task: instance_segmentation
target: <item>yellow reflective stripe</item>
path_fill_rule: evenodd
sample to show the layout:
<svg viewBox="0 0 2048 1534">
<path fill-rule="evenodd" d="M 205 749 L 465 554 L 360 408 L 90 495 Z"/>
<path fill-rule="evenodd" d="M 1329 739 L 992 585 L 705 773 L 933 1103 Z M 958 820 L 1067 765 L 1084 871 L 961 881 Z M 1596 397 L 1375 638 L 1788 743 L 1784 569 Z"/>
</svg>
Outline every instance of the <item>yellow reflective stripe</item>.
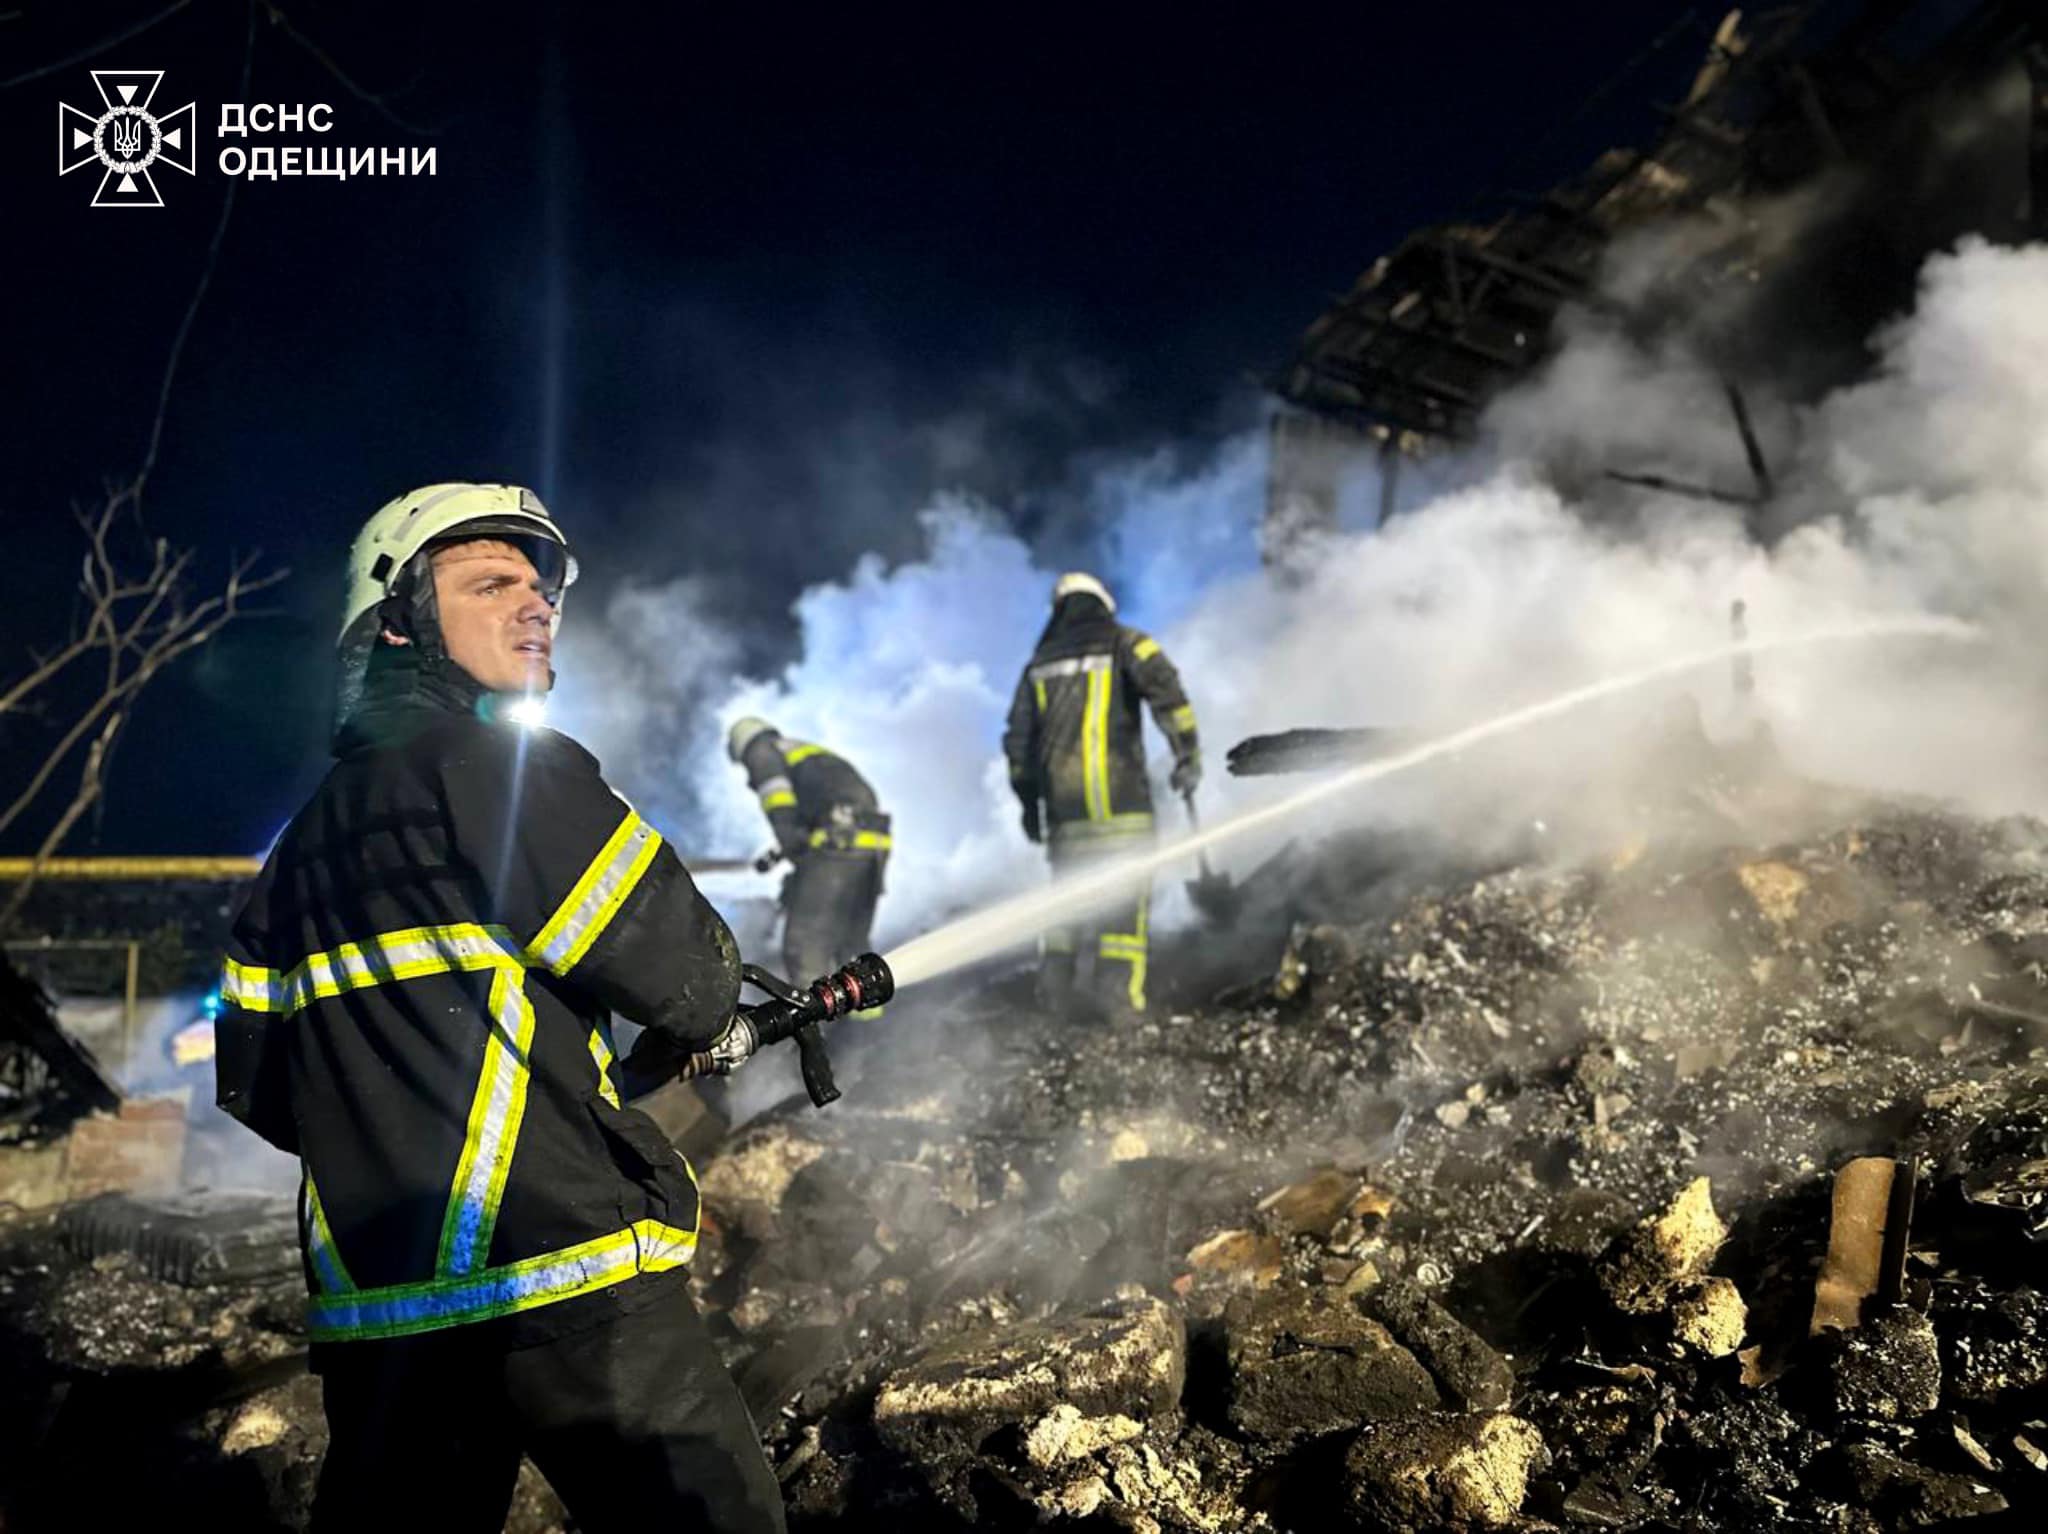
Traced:
<svg viewBox="0 0 2048 1534">
<path fill-rule="evenodd" d="M 534 1014 L 523 988 L 523 971 L 506 964 L 494 974 L 488 1003 L 492 1021 L 439 1243 L 435 1271 L 437 1276 L 467 1274 L 481 1267 L 487 1255 L 526 1104 Z"/>
<path fill-rule="evenodd" d="M 1134 931 L 1129 933 L 1104 933 L 1099 937 L 1098 954 L 1100 959 L 1128 964 L 1130 968 L 1127 994 L 1133 1011 L 1142 1012 L 1146 1009 L 1145 985 L 1148 967 L 1149 894 L 1141 893 L 1136 904 Z"/>
<path fill-rule="evenodd" d="M 1148 812 L 1126 812 L 1098 820 L 1057 822 L 1051 829 L 1054 841 L 1083 840 L 1097 841 L 1150 835 L 1154 827 L 1153 816 Z"/>
<path fill-rule="evenodd" d="M 601 1031 L 593 1027 L 588 1040 L 588 1047 L 597 1071 L 599 1095 L 615 1109 L 622 1106 L 618 1093 L 609 1076 L 609 1068 L 615 1058 Z"/>
<path fill-rule="evenodd" d="M 1039 679 L 1032 679 L 1037 711 L 1042 714 L 1047 709 L 1047 693 L 1044 681 Z"/>
<path fill-rule="evenodd" d="M 1169 719 L 1172 728 L 1178 733 L 1187 733 L 1195 731 L 1197 727 L 1195 713 L 1191 705 L 1184 704 L 1171 711 Z"/>
<path fill-rule="evenodd" d="M 1111 812 L 1108 783 L 1107 723 L 1111 688 L 1111 675 L 1107 669 L 1088 671 L 1088 690 L 1082 726 L 1083 779 L 1084 797 L 1088 818 L 1093 821 L 1106 820 Z"/>
<path fill-rule="evenodd" d="M 1148 965 L 1148 948 L 1144 938 L 1125 935 L 1106 935 L 1100 940 L 1098 954 L 1101 961 L 1124 963 L 1130 966 L 1127 994 L 1133 1010 L 1141 1012 L 1146 1008 L 1145 987 Z"/>
<path fill-rule="evenodd" d="M 890 850 L 893 844 L 891 834 L 864 830 L 853 833 L 850 843 L 841 841 L 837 844 L 856 850 Z M 834 834 L 827 828 L 818 828 L 811 832 L 808 841 L 809 847 L 818 848 L 835 844 Z"/>
<path fill-rule="evenodd" d="M 310 1260 L 321 1288 L 328 1293 L 345 1293 L 353 1290 L 355 1286 L 342 1261 L 310 1171 L 306 1169 L 305 1186 Z"/>
<path fill-rule="evenodd" d="M 1161 652 L 1161 648 L 1157 641 L 1149 637 L 1143 637 L 1135 644 L 1132 652 L 1134 660 L 1141 662 L 1147 660 Z"/>
<path fill-rule="evenodd" d="M 783 755 L 786 763 L 793 766 L 812 757 L 822 755 L 831 755 L 823 747 L 812 744 L 799 743 L 786 746 Z"/>
<path fill-rule="evenodd" d="M 797 803 L 797 797 L 793 791 L 784 789 L 761 793 L 760 803 L 764 811 L 772 811 L 784 808 L 793 808 Z"/>
<path fill-rule="evenodd" d="M 622 1230 L 574 1246 L 472 1274 L 314 1297 L 307 1306 L 308 1336 L 315 1341 L 362 1340 L 413 1334 L 530 1310 L 616 1285 L 640 1274 L 667 1271 L 687 1263 L 697 1243 L 697 1233 L 645 1218 Z"/>
<path fill-rule="evenodd" d="M 661 846 L 662 838 L 631 809 L 525 952 L 528 960 L 558 975 L 566 975 L 595 942 L 643 876 Z"/>
<path fill-rule="evenodd" d="M 224 958 L 219 990 L 223 999 L 245 1011 L 258 1012 L 277 1012 L 283 1010 L 283 982 L 277 971 L 260 966 L 242 964 L 231 958 Z"/>
<path fill-rule="evenodd" d="M 475 971 L 518 960 L 517 946 L 507 928 L 464 922 L 442 927 L 422 927 L 392 932 L 309 956 L 286 974 L 225 960 L 222 984 L 222 998 L 247 1011 L 291 1014 L 318 1000 L 393 981 L 453 971 Z"/>
</svg>

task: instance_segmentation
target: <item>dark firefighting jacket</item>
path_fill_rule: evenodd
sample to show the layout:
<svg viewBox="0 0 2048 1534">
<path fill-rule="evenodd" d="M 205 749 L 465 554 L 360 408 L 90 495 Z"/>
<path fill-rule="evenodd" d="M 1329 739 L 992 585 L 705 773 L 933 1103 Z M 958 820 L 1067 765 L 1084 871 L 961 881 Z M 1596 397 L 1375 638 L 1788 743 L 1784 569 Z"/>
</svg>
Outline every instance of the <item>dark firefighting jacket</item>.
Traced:
<svg viewBox="0 0 2048 1534">
<path fill-rule="evenodd" d="M 812 849 L 829 846 L 842 850 L 885 852 L 890 849 L 889 821 L 879 810 L 875 791 L 847 760 L 821 746 L 790 739 L 769 731 L 756 736 L 742 752 L 742 762 L 782 851 L 793 859 Z"/>
<path fill-rule="evenodd" d="M 1061 600 L 1018 684 L 1008 716 L 1003 743 L 1013 788 L 1024 803 L 1040 800 L 1055 838 L 1141 834 L 1151 829 L 1152 798 L 1146 771 L 1141 708 L 1147 704 L 1179 763 L 1198 752 L 1196 721 L 1178 674 L 1156 641 L 1137 630 L 1117 623 L 1105 605 L 1093 595 L 1077 594 Z"/>
<path fill-rule="evenodd" d="M 701 1048 L 734 1012 L 739 960 L 730 935 L 659 834 L 605 784 L 595 759 L 564 735 L 485 722 L 463 705 L 418 688 L 338 745 L 339 762 L 276 844 L 235 915 L 221 989 L 219 1090 L 222 1106 L 303 1163 L 301 1216 L 313 1341 L 330 1343 L 490 1322 L 515 1346 L 571 1331 L 663 1292 L 641 1279 L 686 1263 L 697 1241 L 695 1176 L 648 1117 L 622 1104 L 609 1013 L 646 1025 L 643 1044 Z"/>
</svg>

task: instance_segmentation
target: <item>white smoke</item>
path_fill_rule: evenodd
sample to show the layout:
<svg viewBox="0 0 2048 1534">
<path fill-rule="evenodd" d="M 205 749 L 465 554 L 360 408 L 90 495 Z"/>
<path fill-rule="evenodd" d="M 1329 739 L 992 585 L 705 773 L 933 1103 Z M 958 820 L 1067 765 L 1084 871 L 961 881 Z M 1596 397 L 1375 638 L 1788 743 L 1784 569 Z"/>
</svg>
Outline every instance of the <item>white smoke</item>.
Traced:
<svg viewBox="0 0 2048 1534">
<path fill-rule="evenodd" d="M 1202 724 L 1208 773 L 1202 799 L 1217 815 L 1274 793 L 1271 781 L 1228 779 L 1222 753 L 1244 735 L 1305 725 L 1443 728 L 1727 639 L 1729 603 L 1741 598 L 1758 639 L 1907 614 L 1960 616 L 2022 641 L 1959 656 L 1886 645 L 1759 662 L 1758 700 L 1794 766 L 1827 779 L 1948 796 L 1985 810 L 2044 809 L 2044 712 L 2026 645 L 2048 575 L 2048 251 L 1968 242 L 1927 262 L 1915 311 L 1876 337 L 1869 381 L 1808 407 L 1756 399 L 1792 533 L 1765 549 L 1734 507 L 1605 485 L 1597 518 L 1559 489 L 1611 467 L 1744 488 L 1749 473 L 1718 380 L 1668 340 L 1647 352 L 1612 327 L 1581 320 L 1544 373 L 1495 407 L 1482 460 L 1464 465 L 1465 484 L 1378 528 L 1332 536 L 1293 583 L 1257 564 L 1266 441 L 1251 433 L 1194 458 L 1153 457 L 1100 472 L 1092 493 L 1101 529 L 1094 567 L 1120 592 L 1123 618 L 1156 634 L 1183 672 Z M 846 754 L 870 779 L 896 818 L 897 850 L 879 936 L 888 943 L 1044 876 L 1020 833 L 998 748 L 1004 715 L 1057 573 L 991 508 L 944 496 L 924 513 L 925 554 L 892 569 L 868 559 L 847 580 L 811 588 L 794 606 L 802 658 L 772 678 L 736 679 L 717 629 L 699 624 L 689 585 L 634 590 L 596 624 L 571 614 L 561 718 L 608 762 L 615 781 L 696 852 L 740 853 L 765 843 L 765 824 L 722 748 L 722 723 L 745 711 Z M 1571 752 L 1544 737 L 1545 769 L 1562 780 L 1619 739 L 1612 712 L 1590 718 Z M 1362 812 L 1444 818 L 1463 811 L 1420 784 L 1380 793 Z M 1731 701 L 1725 678 L 1704 677 L 1694 689 L 1716 727 Z M 627 693 L 636 707 L 605 712 L 593 700 Z"/>
</svg>

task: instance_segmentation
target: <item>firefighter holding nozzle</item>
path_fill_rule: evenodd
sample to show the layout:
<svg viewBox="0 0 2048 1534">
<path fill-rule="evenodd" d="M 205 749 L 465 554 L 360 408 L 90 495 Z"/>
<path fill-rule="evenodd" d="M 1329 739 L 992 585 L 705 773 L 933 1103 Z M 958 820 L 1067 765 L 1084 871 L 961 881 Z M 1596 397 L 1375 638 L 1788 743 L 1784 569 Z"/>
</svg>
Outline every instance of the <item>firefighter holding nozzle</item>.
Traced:
<svg viewBox="0 0 2048 1534">
<path fill-rule="evenodd" d="M 739 1061 L 741 963 L 730 934 L 661 835 L 607 785 L 594 758 L 563 734 L 512 722 L 513 705 L 546 696 L 563 593 L 575 573 L 564 535 L 533 492 L 509 484 L 433 484 L 387 504 L 365 525 L 350 554 L 335 764 L 274 847 L 234 916 L 218 1025 L 218 1098 L 226 1110 L 302 1163 L 300 1221 L 311 1340 L 331 1433 L 312 1516 L 316 1530 L 502 1528 L 523 1454 L 531 1456 L 583 1530 L 781 1531 L 781 1499 L 745 1407 L 692 1304 L 684 1277 L 700 1224 L 695 1176 L 631 1097 L 692 1066 L 722 1070 Z M 614 1013 L 645 1028 L 624 1060 L 611 1033 Z"/>
</svg>

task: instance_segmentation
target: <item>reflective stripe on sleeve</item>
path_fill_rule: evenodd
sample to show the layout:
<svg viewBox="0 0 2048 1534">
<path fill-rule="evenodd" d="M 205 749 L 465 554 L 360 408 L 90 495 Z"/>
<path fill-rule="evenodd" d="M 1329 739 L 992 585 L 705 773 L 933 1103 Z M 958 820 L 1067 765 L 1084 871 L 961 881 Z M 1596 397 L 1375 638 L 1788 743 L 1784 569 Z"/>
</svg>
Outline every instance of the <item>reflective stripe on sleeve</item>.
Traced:
<svg viewBox="0 0 2048 1534">
<path fill-rule="evenodd" d="M 663 840 L 656 831 L 630 809 L 624 819 L 525 952 L 532 963 L 565 976 L 596 941 L 650 865 Z"/>
<path fill-rule="evenodd" d="M 609 1071 L 615 1057 L 601 1029 L 593 1028 L 588 1039 L 588 1048 L 596 1068 L 600 1096 L 614 1108 L 622 1107 L 620 1096 L 610 1078 Z"/>
<path fill-rule="evenodd" d="M 1169 721 L 1173 730 L 1182 734 L 1194 732 L 1197 728 L 1195 713 L 1191 705 L 1185 703 L 1170 712 Z"/>
<path fill-rule="evenodd" d="M 1143 637 L 1135 644 L 1132 651 L 1134 660 L 1142 662 L 1161 653 L 1161 648 L 1157 641 L 1149 637 Z"/>
<path fill-rule="evenodd" d="M 787 764 L 792 766 L 816 756 L 832 754 L 816 744 L 797 743 L 784 745 L 784 759 Z"/>
</svg>

